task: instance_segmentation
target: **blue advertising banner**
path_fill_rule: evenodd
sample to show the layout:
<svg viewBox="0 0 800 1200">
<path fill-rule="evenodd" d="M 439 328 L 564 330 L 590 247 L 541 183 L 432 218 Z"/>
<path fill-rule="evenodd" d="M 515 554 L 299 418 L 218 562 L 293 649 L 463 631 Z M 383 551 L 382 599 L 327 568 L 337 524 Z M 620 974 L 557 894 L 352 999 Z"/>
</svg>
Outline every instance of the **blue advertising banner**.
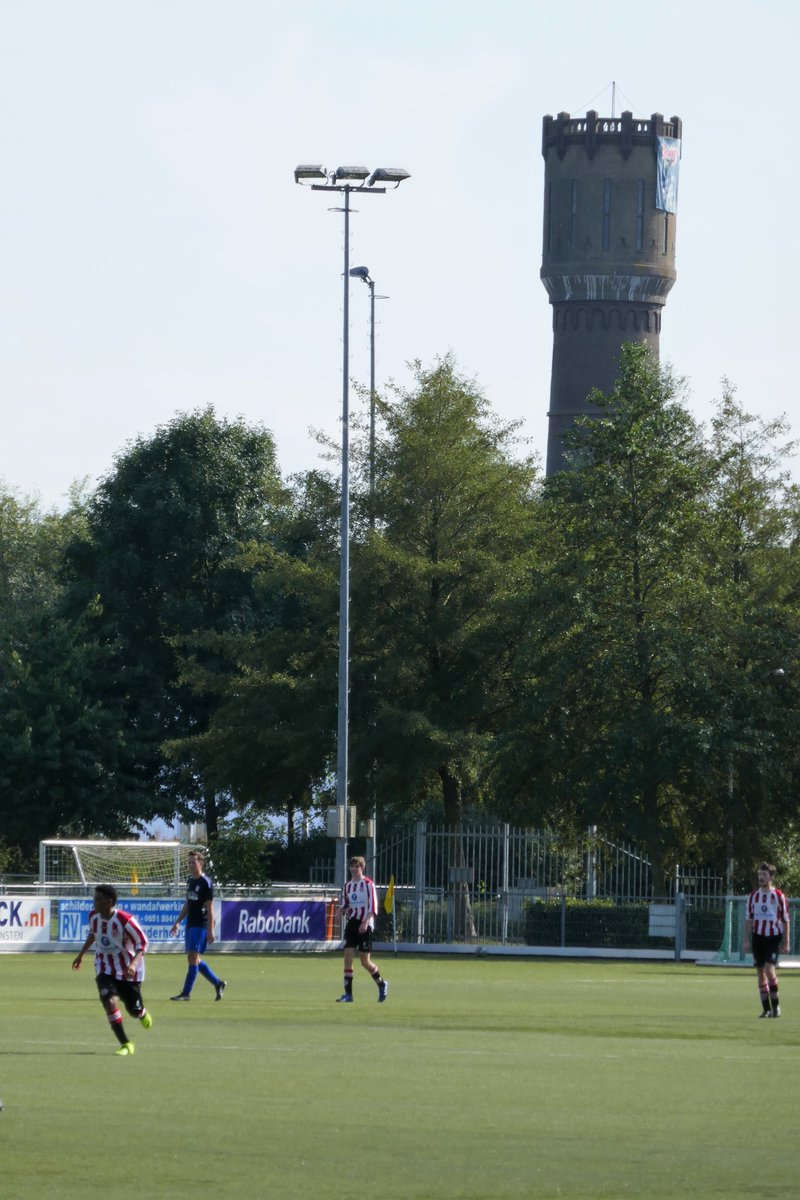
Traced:
<svg viewBox="0 0 800 1200">
<path fill-rule="evenodd" d="M 255 942 L 279 942 L 324 941 L 327 935 L 327 903 L 323 900 L 255 900 L 223 901 L 219 936 L 222 941 Z"/>
<path fill-rule="evenodd" d="M 681 153 L 681 140 L 667 137 L 657 137 L 657 187 L 656 208 L 669 213 L 677 213 L 679 168 Z"/>
<path fill-rule="evenodd" d="M 117 907 L 135 916 L 150 942 L 179 941 L 170 937 L 169 931 L 181 908 L 182 900 L 151 899 L 138 897 L 120 897 Z M 83 942 L 88 934 L 88 916 L 93 906 L 91 899 L 61 899 L 58 903 L 58 941 Z M 181 935 L 180 946 L 184 942 Z"/>
</svg>

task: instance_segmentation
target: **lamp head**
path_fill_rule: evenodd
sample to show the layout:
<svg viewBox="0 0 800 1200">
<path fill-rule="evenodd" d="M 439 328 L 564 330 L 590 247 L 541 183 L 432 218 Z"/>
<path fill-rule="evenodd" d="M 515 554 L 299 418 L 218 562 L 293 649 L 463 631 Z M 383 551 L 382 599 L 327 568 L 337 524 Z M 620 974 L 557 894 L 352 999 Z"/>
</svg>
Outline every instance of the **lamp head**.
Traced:
<svg viewBox="0 0 800 1200">
<path fill-rule="evenodd" d="M 346 182 L 351 181 L 361 183 L 366 179 L 369 174 L 369 169 L 365 167 L 355 166 L 341 166 L 336 169 L 335 176 L 337 180 Z"/>
<path fill-rule="evenodd" d="M 349 275 L 352 277 L 358 278 L 367 283 L 371 282 L 368 268 L 364 266 L 357 266 L 349 269 Z"/>
<path fill-rule="evenodd" d="M 327 174 L 325 170 L 321 165 L 315 164 L 301 164 L 296 167 L 294 171 L 294 178 L 296 183 L 301 183 L 306 180 L 327 179 Z"/>
<path fill-rule="evenodd" d="M 377 168 L 372 173 L 367 180 L 367 185 L 371 187 L 378 183 L 393 184 L 396 188 L 402 182 L 410 177 L 410 173 L 401 168 Z"/>
</svg>

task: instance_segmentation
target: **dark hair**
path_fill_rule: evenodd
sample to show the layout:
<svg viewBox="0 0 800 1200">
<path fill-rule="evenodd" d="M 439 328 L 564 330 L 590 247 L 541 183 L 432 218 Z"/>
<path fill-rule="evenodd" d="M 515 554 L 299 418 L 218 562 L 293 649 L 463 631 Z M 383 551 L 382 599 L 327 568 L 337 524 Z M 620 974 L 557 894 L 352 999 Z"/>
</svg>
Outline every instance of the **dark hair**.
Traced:
<svg viewBox="0 0 800 1200">
<path fill-rule="evenodd" d="M 115 905 L 118 899 L 118 894 L 116 889 L 113 885 L 102 883 L 95 885 L 94 890 L 95 894 L 100 894 L 106 897 Z"/>
<path fill-rule="evenodd" d="M 762 862 L 759 866 L 758 871 L 766 871 L 771 877 L 775 875 L 776 871 L 776 867 L 772 864 L 766 862 Z"/>
</svg>

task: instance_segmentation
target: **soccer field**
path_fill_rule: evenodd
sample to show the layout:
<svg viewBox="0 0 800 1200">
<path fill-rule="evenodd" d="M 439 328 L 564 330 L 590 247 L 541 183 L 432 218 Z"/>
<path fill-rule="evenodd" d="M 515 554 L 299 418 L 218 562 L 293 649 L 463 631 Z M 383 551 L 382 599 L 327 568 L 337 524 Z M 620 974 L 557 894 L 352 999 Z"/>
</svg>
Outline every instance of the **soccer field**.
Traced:
<svg viewBox="0 0 800 1200">
<path fill-rule="evenodd" d="M 797 1197 L 800 1168 L 795 1141 L 800 1100 L 800 979 L 781 975 L 782 1020 L 761 1022 L 754 973 L 686 965 L 376 956 L 391 985 L 388 1001 L 379 1007 L 375 985 L 358 969 L 352 1006 L 333 1003 L 341 988 L 340 956 L 215 956 L 213 963 L 230 984 L 221 1004 L 201 978 L 189 1005 L 168 1002 L 183 981 L 183 957 L 151 955 L 143 994 L 155 1021 L 149 1032 L 135 1027 L 136 1055 L 119 1059 L 95 990 L 91 961 L 73 974 L 69 955 L 0 955 L 0 1098 L 0 1189 L 7 1200 L 180 1200 L 190 1197 L 349 1200 L 504 1200 L 508 1197 Z"/>
</svg>

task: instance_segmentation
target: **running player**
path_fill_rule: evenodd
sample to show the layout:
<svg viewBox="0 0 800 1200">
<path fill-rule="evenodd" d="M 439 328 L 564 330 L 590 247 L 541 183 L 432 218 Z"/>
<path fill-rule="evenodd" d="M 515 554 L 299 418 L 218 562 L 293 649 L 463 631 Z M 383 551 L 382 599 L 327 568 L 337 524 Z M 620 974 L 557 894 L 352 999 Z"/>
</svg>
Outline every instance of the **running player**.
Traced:
<svg viewBox="0 0 800 1200">
<path fill-rule="evenodd" d="M 120 1047 L 114 1052 L 119 1056 L 134 1055 L 134 1043 L 129 1041 L 117 1000 L 121 999 L 129 1015 L 138 1020 L 146 1030 L 152 1026 L 152 1018 L 144 1006 L 141 994 L 141 984 L 144 978 L 144 956 L 148 942 L 143 930 L 132 915 L 116 907 L 118 896 L 115 888 L 107 884 L 97 884 L 94 893 L 94 907 L 89 916 L 89 931 L 84 944 L 71 964 L 76 971 L 81 968 L 83 958 L 90 946 L 95 945 L 95 970 L 99 997 Z"/>
</svg>

